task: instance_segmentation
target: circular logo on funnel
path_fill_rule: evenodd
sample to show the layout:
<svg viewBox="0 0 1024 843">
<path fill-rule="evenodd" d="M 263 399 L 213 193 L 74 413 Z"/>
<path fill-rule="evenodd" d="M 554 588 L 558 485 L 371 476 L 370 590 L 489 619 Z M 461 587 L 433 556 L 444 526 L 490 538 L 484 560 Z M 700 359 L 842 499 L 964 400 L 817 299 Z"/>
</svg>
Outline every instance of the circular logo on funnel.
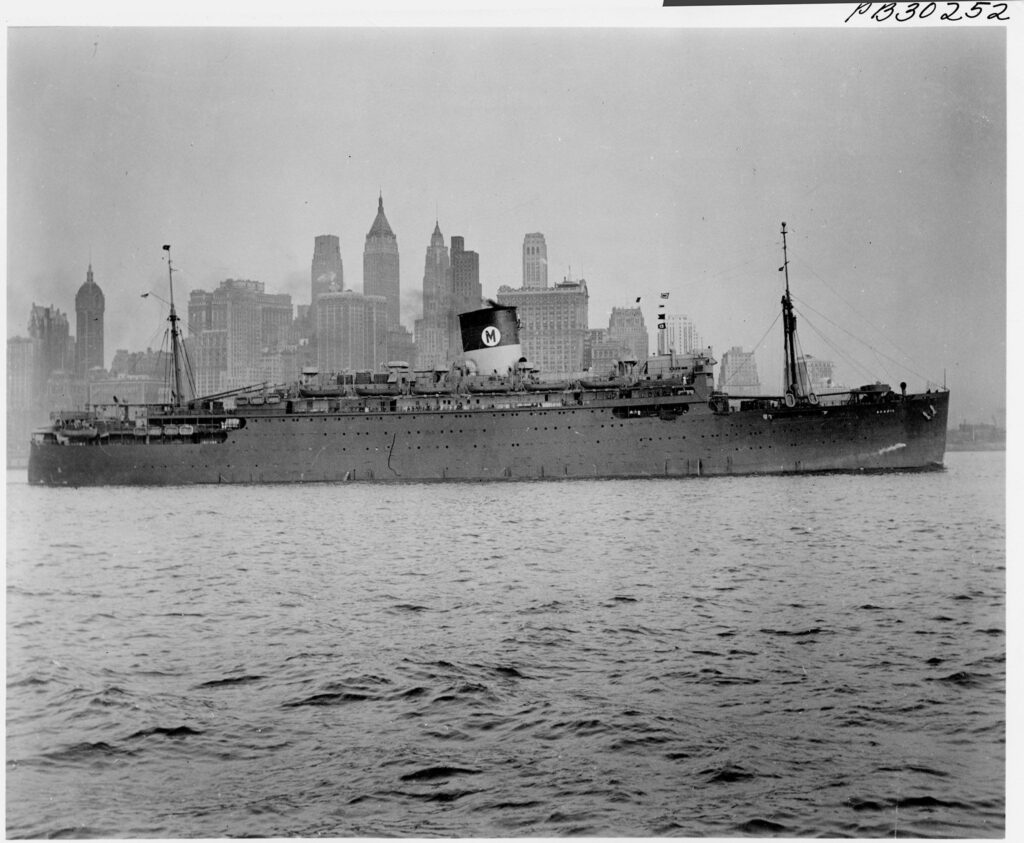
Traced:
<svg viewBox="0 0 1024 843">
<path fill-rule="evenodd" d="M 488 326 L 483 331 L 481 335 L 481 339 L 484 345 L 488 347 L 493 347 L 499 345 L 501 338 L 501 333 L 495 326 Z"/>
</svg>

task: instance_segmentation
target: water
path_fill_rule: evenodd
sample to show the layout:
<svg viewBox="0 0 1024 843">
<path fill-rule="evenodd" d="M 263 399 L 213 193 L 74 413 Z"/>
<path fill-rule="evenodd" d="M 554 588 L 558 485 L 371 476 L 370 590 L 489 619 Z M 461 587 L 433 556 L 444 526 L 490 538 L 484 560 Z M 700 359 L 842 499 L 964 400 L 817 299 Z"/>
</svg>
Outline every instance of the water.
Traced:
<svg viewBox="0 0 1024 843">
<path fill-rule="evenodd" d="M 9 837 L 434 836 L 1003 836 L 1005 829 L 1005 538 L 1003 454 L 954 453 L 943 473 L 625 481 L 79 490 L 28 488 L 23 471 L 8 473 L 6 830 Z"/>
</svg>

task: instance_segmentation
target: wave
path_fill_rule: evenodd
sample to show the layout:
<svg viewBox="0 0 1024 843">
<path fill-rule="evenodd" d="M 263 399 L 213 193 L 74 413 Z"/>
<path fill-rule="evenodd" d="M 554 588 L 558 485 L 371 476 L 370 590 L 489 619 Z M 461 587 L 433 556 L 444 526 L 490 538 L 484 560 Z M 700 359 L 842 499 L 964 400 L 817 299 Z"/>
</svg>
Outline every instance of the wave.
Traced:
<svg viewBox="0 0 1024 843">
<path fill-rule="evenodd" d="M 76 743 L 62 749 L 42 755 L 42 759 L 51 762 L 67 763 L 76 764 L 80 762 L 89 762 L 110 760 L 137 755 L 137 751 L 110 744 L 104 741 Z"/>
<path fill-rule="evenodd" d="M 306 706 L 332 706 L 365 701 L 370 699 L 369 695 L 360 693 L 348 692 L 334 692 L 332 693 L 319 693 L 300 700 L 282 703 L 282 707 L 291 708 Z"/>
<path fill-rule="evenodd" d="M 790 827 L 764 818 L 758 817 L 735 825 L 732 830 L 735 834 L 758 836 L 794 836 L 792 829 Z"/>
<path fill-rule="evenodd" d="M 974 673 L 961 670 L 943 677 L 936 678 L 930 677 L 925 681 L 939 682 L 958 686 L 966 688 L 976 688 L 982 686 L 988 680 L 992 678 L 990 674 Z"/>
<path fill-rule="evenodd" d="M 729 764 L 720 767 L 705 769 L 699 774 L 709 783 L 734 783 L 747 781 L 759 778 L 760 775 L 739 765 Z M 768 776 L 772 778 L 777 778 L 777 776 Z"/>
<path fill-rule="evenodd" d="M 478 769 L 439 765 L 423 768 L 404 774 L 399 777 L 401 781 L 432 781 L 440 779 L 449 779 L 456 776 L 480 774 L 482 771 Z"/>
<path fill-rule="evenodd" d="M 821 627 L 810 627 L 796 630 L 782 630 L 770 628 L 760 628 L 760 632 L 766 634 L 791 637 L 800 637 L 831 633 L 832 632 Z"/>
<path fill-rule="evenodd" d="M 223 679 L 211 680 L 201 683 L 195 687 L 204 688 L 228 687 L 249 684 L 266 679 L 261 675 L 244 675 L 235 677 L 228 677 Z"/>
<path fill-rule="evenodd" d="M 171 738 L 178 738 L 203 734 L 202 730 L 197 730 L 183 725 L 174 727 L 163 727 L 159 726 L 146 729 L 140 730 L 128 736 L 128 740 L 140 739 L 156 735 Z"/>
</svg>

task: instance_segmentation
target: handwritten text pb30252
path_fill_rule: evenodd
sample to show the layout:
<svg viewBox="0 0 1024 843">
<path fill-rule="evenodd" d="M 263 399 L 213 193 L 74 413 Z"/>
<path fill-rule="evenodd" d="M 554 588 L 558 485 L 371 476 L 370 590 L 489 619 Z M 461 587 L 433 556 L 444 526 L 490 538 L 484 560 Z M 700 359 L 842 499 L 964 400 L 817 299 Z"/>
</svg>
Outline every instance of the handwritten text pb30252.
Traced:
<svg viewBox="0 0 1024 843">
<path fill-rule="evenodd" d="M 959 22 L 976 20 L 981 21 L 1009 21 L 1008 2 L 990 2 L 990 0 L 968 0 L 961 2 L 946 1 L 946 2 L 873 3 L 869 2 L 859 3 L 844 22 L 848 23 L 852 20 L 865 16 L 870 20 L 881 23 L 888 21 L 907 22 L 914 20 L 936 22 L 944 21 Z"/>
</svg>

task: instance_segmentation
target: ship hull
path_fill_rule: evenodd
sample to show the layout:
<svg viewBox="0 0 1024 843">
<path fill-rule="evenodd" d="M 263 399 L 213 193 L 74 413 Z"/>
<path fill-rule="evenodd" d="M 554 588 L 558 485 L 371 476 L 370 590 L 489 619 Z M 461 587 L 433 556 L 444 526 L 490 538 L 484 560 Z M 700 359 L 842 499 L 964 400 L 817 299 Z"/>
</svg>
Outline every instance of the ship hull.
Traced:
<svg viewBox="0 0 1024 843">
<path fill-rule="evenodd" d="M 242 427 L 218 440 L 76 444 L 31 443 L 28 478 L 32 484 L 73 486 L 372 481 L 378 482 L 743 475 L 841 471 L 927 470 L 943 467 L 949 393 L 935 392 L 878 403 L 720 412 L 705 402 L 680 398 L 661 400 L 640 398 L 599 400 L 579 406 L 513 406 L 482 409 L 344 413 L 271 414 L 246 416 Z"/>
</svg>

